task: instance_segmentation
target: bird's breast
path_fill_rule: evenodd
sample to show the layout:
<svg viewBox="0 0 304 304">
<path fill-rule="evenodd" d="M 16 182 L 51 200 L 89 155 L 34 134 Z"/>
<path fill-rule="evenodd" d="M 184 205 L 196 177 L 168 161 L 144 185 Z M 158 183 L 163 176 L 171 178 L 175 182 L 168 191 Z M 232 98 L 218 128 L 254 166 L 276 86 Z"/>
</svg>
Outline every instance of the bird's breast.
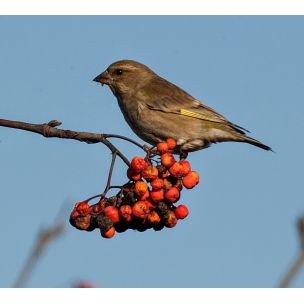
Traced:
<svg viewBox="0 0 304 304">
<path fill-rule="evenodd" d="M 132 98 L 128 99 L 122 98 L 117 98 L 119 106 L 123 114 L 126 121 L 131 128 L 135 134 L 143 140 L 153 145 L 161 141 L 157 135 L 158 131 L 157 132 L 156 127 L 153 123 L 153 113 L 141 102 L 137 100 L 132 100 Z"/>
</svg>

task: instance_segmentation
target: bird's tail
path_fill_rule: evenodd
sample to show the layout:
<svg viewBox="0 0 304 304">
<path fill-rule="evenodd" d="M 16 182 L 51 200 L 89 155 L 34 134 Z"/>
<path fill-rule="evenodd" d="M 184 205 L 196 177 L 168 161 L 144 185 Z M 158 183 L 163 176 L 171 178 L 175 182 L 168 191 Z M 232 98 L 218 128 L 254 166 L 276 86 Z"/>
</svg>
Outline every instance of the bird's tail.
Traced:
<svg viewBox="0 0 304 304">
<path fill-rule="evenodd" d="M 271 149 L 272 148 L 255 139 L 247 136 L 242 136 L 242 141 L 256 146 L 260 148 L 265 150 L 275 152 Z"/>
</svg>

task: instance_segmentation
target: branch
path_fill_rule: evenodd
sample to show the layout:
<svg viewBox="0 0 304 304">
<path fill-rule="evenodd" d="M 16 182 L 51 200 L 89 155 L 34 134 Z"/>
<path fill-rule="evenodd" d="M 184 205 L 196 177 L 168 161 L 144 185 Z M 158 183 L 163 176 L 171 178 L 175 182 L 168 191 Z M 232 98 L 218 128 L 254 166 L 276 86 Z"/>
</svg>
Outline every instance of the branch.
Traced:
<svg viewBox="0 0 304 304">
<path fill-rule="evenodd" d="M 299 254 L 287 273 L 279 285 L 280 288 L 285 288 L 289 287 L 291 283 L 294 278 L 299 272 L 303 266 L 304 264 L 304 218 L 300 218 L 298 222 L 298 230 L 301 249 Z"/>
<path fill-rule="evenodd" d="M 135 141 L 123 136 L 112 134 L 99 134 L 87 132 L 74 131 L 61 129 L 56 128 L 62 123 L 59 121 L 53 120 L 48 123 L 38 124 L 27 123 L 25 122 L 0 119 L 0 126 L 11 128 L 19 129 L 39 134 L 47 138 L 52 137 L 68 139 L 71 139 L 87 143 L 89 144 L 102 143 L 108 147 L 113 155 L 114 153 L 118 156 L 124 161 L 127 166 L 131 165 L 128 160 L 123 153 L 106 138 L 119 138 L 128 141 L 145 150 L 145 146 L 141 145 Z"/>
<path fill-rule="evenodd" d="M 290 269 L 285 276 L 279 286 L 281 288 L 285 288 L 289 287 L 291 282 L 299 271 L 303 265 L 304 261 L 304 253 L 302 250 L 292 265 Z"/>
<path fill-rule="evenodd" d="M 34 245 L 31 253 L 26 262 L 15 283 L 14 287 L 18 288 L 23 287 L 28 279 L 34 268 L 37 262 L 41 256 L 43 252 L 50 243 L 58 238 L 64 233 L 65 227 L 63 223 L 59 222 L 47 229 L 41 230 L 38 235 L 36 241 Z"/>
</svg>

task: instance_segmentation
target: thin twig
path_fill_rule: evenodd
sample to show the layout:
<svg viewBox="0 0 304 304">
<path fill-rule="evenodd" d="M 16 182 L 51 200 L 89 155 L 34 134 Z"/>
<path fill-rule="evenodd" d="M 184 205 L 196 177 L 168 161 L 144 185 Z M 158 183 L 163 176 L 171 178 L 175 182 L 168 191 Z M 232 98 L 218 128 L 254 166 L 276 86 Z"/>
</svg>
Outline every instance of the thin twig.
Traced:
<svg viewBox="0 0 304 304">
<path fill-rule="evenodd" d="M 298 229 L 300 244 L 300 252 L 295 261 L 279 285 L 280 288 L 285 288 L 289 287 L 292 281 L 299 271 L 300 271 L 304 264 L 304 218 L 300 218 L 298 222 Z"/>
<path fill-rule="evenodd" d="M 281 288 L 285 288 L 289 287 L 291 282 L 304 264 L 304 251 L 301 251 L 297 258 L 286 275 L 283 279 L 279 286 Z"/>
<path fill-rule="evenodd" d="M 124 140 L 134 144 L 135 145 L 144 150 L 145 150 L 145 145 L 142 145 L 140 144 L 136 141 L 127 137 L 121 135 L 113 134 L 103 134 L 105 138 L 116 138 Z"/>
<path fill-rule="evenodd" d="M 113 171 L 116 158 L 117 154 L 115 151 L 112 155 L 112 158 L 110 167 L 108 175 L 107 183 L 105 189 L 103 193 L 104 195 L 105 196 L 109 190 L 111 185 L 111 180 Z"/>
<path fill-rule="evenodd" d="M 34 245 L 31 253 L 27 260 L 16 281 L 13 287 L 19 288 L 24 286 L 35 266 L 35 265 L 41 256 L 46 247 L 53 241 L 63 234 L 65 226 L 64 223 L 60 222 L 47 229 L 40 231 L 37 237 L 37 239 Z"/>
<path fill-rule="evenodd" d="M 102 143 L 108 147 L 113 154 L 115 152 L 129 167 L 130 163 L 123 153 L 106 138 L 106 135 L 87 132 L 74 131 L 55 128 L 60 125 L 61 125 L 61 121 L 53 120 L 48 123 L 38 124 L 27 123 L 25 122 L 0 119 L 0 126 L 11 128 L 20 129 L 27 131 L 36 133 L 42 135 L 47 138 L 52 137 L 60 138 L 77 140 L 78 141 L 85 142 L 89 144 Z M 141 147 L 139 144 L 129 140 L 138 146 Z M 112 133 L 110 137 L 115 137 Z M 118 138 L 121 136 L 117 135 L 115 136 Z M 120 137 L 124 139 L 126 138 Z"/>
</svg>

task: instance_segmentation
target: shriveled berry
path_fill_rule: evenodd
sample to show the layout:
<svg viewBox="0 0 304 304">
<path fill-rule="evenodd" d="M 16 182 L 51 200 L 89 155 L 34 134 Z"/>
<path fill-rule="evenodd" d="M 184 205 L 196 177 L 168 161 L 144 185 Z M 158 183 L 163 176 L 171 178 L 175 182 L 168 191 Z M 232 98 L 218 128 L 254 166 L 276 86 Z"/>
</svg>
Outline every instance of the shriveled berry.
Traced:
<svg viewBox="0 0 304 304">
<path fill-rule="evenodd" d="M 166 167 L 162 165 L 158 165 L 157 168 L 159 172 L 159 176 L 160 178 L 164 178 L 168 176 L 168 171 Z"/>
<path fill-rule="evenodd" d="M 158 152 L 160 152 L 162 154 L 166 153 L 167 151 L 168 153 L 169 147 L 169 146 L 167 142 L 161 142 L 157 144 L 157 148 Z"/>
<path fill-rule="evenodd" d="M 106 216 L 102 213 L 100 213 L 96 218 L 96 223 L 98 227 L 99 227 L 102 232 L 108 231 L 113 225 L 113 223 L 111 219 Z"/>
<path fill-rule="evenodd" d="M 175 187 L 171 187 L 167 192 L 166 190 L 165 197 L 166 201 L 171 202 L 169 203 L 174 203 L 179 200 L 180 195 L 180 191 Z"/>
<path fill-rule="evenodd" d="M 177 219 L 174 212 L 170 210 L 169 210 L 165 217 L 165 221 L 164 222 L 165 226 L 169 228 L 173 228 L 177 223 Z"/>
<path fill-rule="evenodd" d="M 122 188 L 123 193 L 122 191 L 123 196 L 124 195 L 127 195 L 128 193 L 133 192 L 134 184 L 131 182 L 124 184 Z"/>
<path fill-rule="evenodd" d="M 157 211 L 161 217 L 164 217 L 167 213 L 169 210 L 169 209 L 168 205 L 164 202 L 158 202 L 157 205 Z"/>
<path fill-rule="evenodd" d="M 129 223 L 126 221 L 120 221 L 119 223 L 115 224 L 115 227 L 114 225 L 116 232 L 121 233 L 122 233 L 129 229 Z"/>
<path fill-rule="evenodd" d="M 141 181 L 137 181 L 134 186 L 134 192 L 139 196 L 141 196 L 145 194 L 148 189 L 148 185 L 145 182 Z"/>
<path fill-rule="evenodd" d="M 70 221 L 71 225 L 80 230 L 88 230 L 91 225 L 91 216 L 92 215 L 88 214 L 84 216 L 79 216 L 74 218 L 70 217 Z"/>
<path fill-rule="evenodd" d="M 104 211 L 105 216 L 109 217 L 112 221 L 114 223 L 118 223 L 119 221 L 119 212 L 117 208 L 113 206 L 109 206 L 105 208 Z"/>
<path fill-rule="evenodd" d="M 142 170 L 148 166 L 148 162 L 147 164 L 146 160 L 139 156 L 137 156 L 132 159 L 130 167 L 133 171 L 137 172 L 141 172 Z"/>
<path fill-rule="evenodd" d="M 176 182 L 175 178 L 173 181 L 173 179 L 170 175 L 169 177 L 163 179 L 164 183 L 164 187 L 165 191 L 169 190 Z"/>
<path fill-rule="evenodd" d="M 155 231 L 159 231 L 163 229 L 164 228 L 164 224 L 163 221 L 161 221 L 157 224 L 155 224 L 154 223 L 153 228 Z"/>
<path fill-rule="evenodd" d="M 166 140 L 167 143 L 170 150 L 173 150 L 176 146 L 176 141 L 172 138 L 170 138 Z"/>
<path fill-rule="evenodd" d="M 156 166 L 150 165 L 146 167 L 142 172 L 142 177 L 149 181 L 150 180 L 152 180 L 158 177 L 158 170 Z"/>
<path fill-rule="evenodd" d="M 191 171 L 183 178 L 182 182 L 184 186 L 188 189 L 191 189 L 196 186 L 199 182 L 199 174 L 195 171 Z"/>
<path fill-rule="evenodd" d="M 169 153 L 165 153 L 161 155 L 161 161 L 162 165 L 166 167 L 166 168 L 170 168 L 176 161 L 173 155 L 174 154 L 172 154 L 168 152 Z"/>
<path fill-rule="evenodd" d="M 158 224 L 160 222 L 160 218 L 157 212 L 155 211 L 151 211 L 151 213 L 149 213 L 147 217 L 148 221 L 152 224 Z"/>
<path fill-rule="evenodd" d="M 182 178 L 178 178 L 175 183 L 174 186 L 180 191 L 183 189 Z"/>
<path fill-rule="evenodd" d="M 92 208 L 92 212 L 95 213 L 99 213 L 103 211 L 107 202 L 105 200 L 101 200 L 103 201 L 100 201 L 96 204 L 91 207 Z"/>
<path fill-rule="evenodd" d="M 174 209 L 175 216 L 178 218 L 176 219 L 183 219 L 188 216 L 189 213 L 188 208 L 184 205 L 180 205 L 178 206 Z"/>
</svg>

